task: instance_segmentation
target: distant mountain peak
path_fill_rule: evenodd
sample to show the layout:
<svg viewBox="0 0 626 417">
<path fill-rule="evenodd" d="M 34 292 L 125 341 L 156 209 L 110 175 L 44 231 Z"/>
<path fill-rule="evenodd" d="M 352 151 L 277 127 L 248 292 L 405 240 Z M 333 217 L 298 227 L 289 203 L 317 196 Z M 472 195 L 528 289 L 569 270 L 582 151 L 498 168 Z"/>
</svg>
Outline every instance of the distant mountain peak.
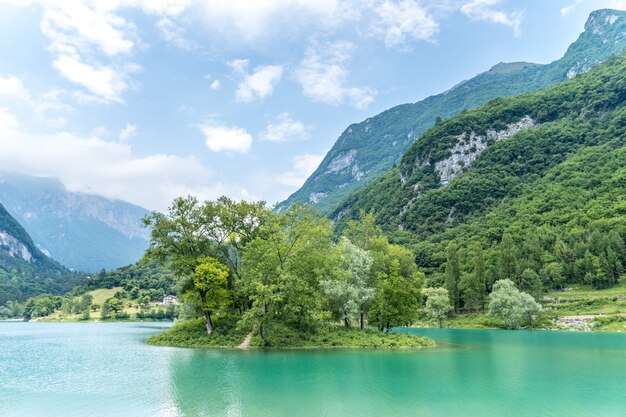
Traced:
<svg viewBox="0 0 626 417">
<path fill-rule="evenodd" d="M 585 24 L 585 32 L 589 32 L 595 35 L 603 35 L 606 31 L 606 29 L 612 26 L 620 19 L 626 16 L 626 12 L 612 9 L 602 9 L 591 12 Z"/>
<path fill-rule="evenodd" d="M 538 64 L 521 61 L 519 62 L 508 62 L 510 63 L 501 62 L 493 66 L 488 72 L 495 73 L 508 73 L 517 71 L 530 66 L 534 66 L 538 65 Z"/>
</svg>

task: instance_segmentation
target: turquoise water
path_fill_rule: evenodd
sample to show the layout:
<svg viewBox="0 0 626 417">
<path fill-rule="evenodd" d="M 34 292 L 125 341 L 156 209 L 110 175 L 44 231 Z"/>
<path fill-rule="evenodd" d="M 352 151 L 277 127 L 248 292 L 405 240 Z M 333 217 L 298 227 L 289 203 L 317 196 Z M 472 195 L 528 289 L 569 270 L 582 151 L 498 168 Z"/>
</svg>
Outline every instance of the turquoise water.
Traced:
<svg viewBox="0 0 626 417">
<path fill-rule="evenodd" d="M 56 417 L 89 416 L 266 416 L 270 417 L 355 416 L 626 416 L 626 334 L 461 330 L 410 330 L 433 337 L 439 343 L 440 348 L 419 352 L 344 351 L 243 352 L 194 350 L 154 347 L 143 344 L 142 340 L 161 329 L 163 324 L 101 323 L 80 324 L 0 323 L 0 416 Z"/>
</svg>

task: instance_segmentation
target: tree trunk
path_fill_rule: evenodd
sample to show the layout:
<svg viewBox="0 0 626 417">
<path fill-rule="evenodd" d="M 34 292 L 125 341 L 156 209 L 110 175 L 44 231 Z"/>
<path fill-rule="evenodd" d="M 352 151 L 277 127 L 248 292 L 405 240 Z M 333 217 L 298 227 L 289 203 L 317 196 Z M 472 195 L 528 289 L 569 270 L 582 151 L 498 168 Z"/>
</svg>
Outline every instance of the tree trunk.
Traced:
<svg viewBox="0 0 626 417">
<path fill-rule="evenodd" d="M 364 313 L 362 310 L 360 313 L 360 330 L 364 330 Z"/>
<path fill-rule="evenodd" d="M 212 334 L 213 330 L 213 325 L 210 312 L 209 310 L 205 311 L 206 322 L 206 326 L 207 334 L 210 336 Z"/>
<path fill-rule="evenodd" d="M 264 342 L 266 339 L 265 328 L 263 323 L 261 323 L 259 328 L 259 332 L 262 339 Z"/>
<path fill-rule="evenodd" d="M 345 328 L 350 328 L 350 322 L 347 316 L 344 316 L 344 324 Z"/>
</svg>

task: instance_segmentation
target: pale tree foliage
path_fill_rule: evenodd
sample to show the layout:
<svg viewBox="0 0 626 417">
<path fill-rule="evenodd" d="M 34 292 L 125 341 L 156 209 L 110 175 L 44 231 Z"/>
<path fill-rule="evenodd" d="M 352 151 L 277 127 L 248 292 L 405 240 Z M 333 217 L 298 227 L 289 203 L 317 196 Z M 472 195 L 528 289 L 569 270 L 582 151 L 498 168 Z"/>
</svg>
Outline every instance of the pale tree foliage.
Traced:
<svg viewBox="0 0 626 417">
<path fill-rule="evenodd" d="M 343 320 L 345 327 L 351 327 L 351 318 L 358 315 L 361 329 L 364 329 L 364 318 L 374 298 L 375 289 L 369 285 L 373 260 L 369 253 L 353 244 L 344 236 L 336 249 L 339 261 L 338 268 L 333 278 L 324 280 L 320 283 L 335 313 Z"/>
<path fill-rule="evenodd" d="M 532 324 L 533 315 L 541 311 L 539 304 L 535 301 L 533 297 L 526 293 L 520 292 L 512 281 L 508 279 L 495 281 L 492 292 L 489 296 L 490 300 L 489 305 L 489 315 L 499 318 L 503 321 L 504 326 L 510 329 L 514 329 L 518 328 L 523 324 L 525 320 Z"/>
<path fill-rule="evenodd" d="M 443 322 L 447 315 L 453 308 L 452 304 L 451 304 L 448 291 L 442 287 L 436 288 L 428 288 L 424 290 L 424 293 L 427 298 L 426 300 L 425 307 L 427 312 L 432 318 L 436 319 L 440 328 L 443 327 Z"/>
</svg>

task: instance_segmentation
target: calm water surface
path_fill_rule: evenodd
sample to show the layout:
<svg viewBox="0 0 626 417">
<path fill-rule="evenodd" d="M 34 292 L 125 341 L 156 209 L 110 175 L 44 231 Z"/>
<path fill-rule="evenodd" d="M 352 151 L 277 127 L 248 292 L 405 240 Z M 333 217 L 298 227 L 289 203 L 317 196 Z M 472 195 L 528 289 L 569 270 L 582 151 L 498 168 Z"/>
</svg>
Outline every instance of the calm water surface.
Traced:
<svg viewBox="0 0 626 417">
<path fill-rule="evenodd" d="M 423 352 L 334 351 L 316 352 L 243 352 L 195 350 L 153 347 L 141 343 L 146 337 L 163 329 L 163 324 L 101 323 L 80 324 L 0 323 L 0 416 L 56 417 L 89 416 L 254 416 L 282 417 L 335 416 L 568 416 L 626 416 L 626 334 L 461 330 L 410 330 L 432 337 L 439 342 L 440 348 Z"/>
</svg>

